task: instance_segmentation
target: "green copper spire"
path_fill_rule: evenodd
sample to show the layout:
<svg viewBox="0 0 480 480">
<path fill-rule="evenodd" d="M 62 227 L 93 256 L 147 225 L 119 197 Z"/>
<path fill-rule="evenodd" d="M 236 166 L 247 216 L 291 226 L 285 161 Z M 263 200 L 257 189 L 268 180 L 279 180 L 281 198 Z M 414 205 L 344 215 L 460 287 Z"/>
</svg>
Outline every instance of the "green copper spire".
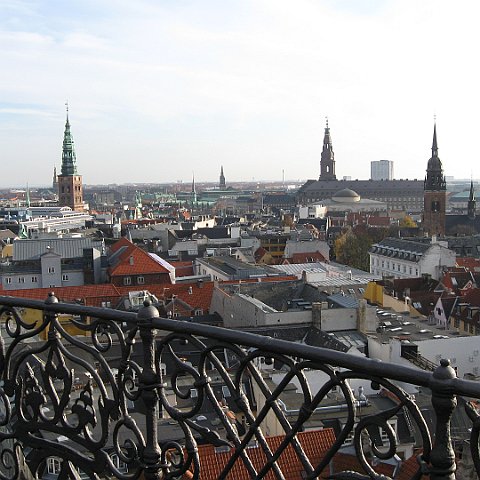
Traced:
<svg viewBox="0 0 480 480">
<path fill-rule="evenodd" d="M 73 138 L 71 134 L 68 113 L 68 103 L 66 103 L 66 113 L 67 111 L 63 144 L 62 155 L 61 176 L 71 176 L 78 175 L 76 163 L 76 157 L 74 147 L 74 143 Z"/>
<path fill-rule="evenodd" d="M 27 208 L 30 208 L 31 204 L 30 197 L 30 191 L 28 183 L 27 182 L 26 195 L 26 204 Z"/>
</svg>

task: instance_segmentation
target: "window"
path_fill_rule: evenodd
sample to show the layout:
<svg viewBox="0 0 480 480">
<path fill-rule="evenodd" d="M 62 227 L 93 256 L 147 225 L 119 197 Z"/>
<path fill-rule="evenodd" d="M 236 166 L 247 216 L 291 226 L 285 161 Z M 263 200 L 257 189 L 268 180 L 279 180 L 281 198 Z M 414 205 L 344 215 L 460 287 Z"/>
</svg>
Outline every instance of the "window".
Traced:
<svg viewBox="0 0 480 480">
<path fill-rule="evenodd" d="M 121 460 L 117 454 L 112 454 L 110 457 L 116 469 L 120 472 L 125 473 L 129 470 L 127 470 L 127 465 Z"/>
<path fill-rule="evenodd" d="M 47 470 L 49 474 L 57 475 L 60 474 L 61 468 L 61 463 L 60 459 L 54 457 L 51 457 L 47 458 Z"/>
<path fill-rule="evenodd" d="M 101 304 L 102 307 L 105 308 L 110 308 L 111 306 L 111 302 L 109 301 L 102 301 Z"/>
<path fill-rule="evenodd" d="M 145 280 L 143 276 L 138 276 L 137 279 L 137 284 L 144 284 L 145 282 Z"/>
<path fill-rule="evenodd" d="M 229 398 L 231 397 L 231 393 L 227 385 L 222 385 L 222 395 L 224 399 Z"/>
<path fill-rule="evenodd" d="M 198 316 L 203 315 L 203 310 L 201 309 L 196 309 L 194 313 L 195 316 Z"/>
<path fill-rule="evenodd" d="M 124 277 L 123 280 L 123 284 L 126 285 L 131 285 L 132 281 L 131 283 L 131 277 L 127 276 L 129 277 Z"/>
<path fill-rule="evenodd" d="M 69 278 L 68 274 L 63 274 L 62 277 L 62 281 L 68 281 L 69 279 Z"/>
<path fill-rule="evenodd" d="M 38 280 L 37 276 L 32 276 L 31 278 L 31 282 L 33 283 L 37 283 L 38 281 Z"/>
<path fill-rule="evenodd" d="M 52 273 L 51 274 L 55 273 L 55 267 L 51 266 L 52 267 L 48 267 L 48 273 Z"/>
<path fill-rule="evenodd" d="M 25 283 L 25 278 L 23 277 L 18 277 L 18 283 Z"/>
<path fill-rule="evenodd" d="M 5 279 L 5 283 L 7 284 L 11 284 L 12 282 L 12 281 L 11 277 L 6 277 Z"/>
</svg>

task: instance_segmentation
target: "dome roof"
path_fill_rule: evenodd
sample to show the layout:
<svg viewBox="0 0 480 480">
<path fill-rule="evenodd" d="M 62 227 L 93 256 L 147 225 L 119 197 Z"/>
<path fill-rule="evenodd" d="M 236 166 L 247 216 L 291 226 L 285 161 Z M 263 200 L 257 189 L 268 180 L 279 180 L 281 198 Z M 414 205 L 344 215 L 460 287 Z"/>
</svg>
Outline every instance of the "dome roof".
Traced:
<svg viewBox="0 0 480 480">
<path fill-rule="evenodd" d="M 347 203 L 351 203 L 360 201 L 360 195 L 356 192 L 350 189 L 346 188 L 335 193 L 333 197 L 332 196 L 332 200 L 336 202 Z"/>
</svg>

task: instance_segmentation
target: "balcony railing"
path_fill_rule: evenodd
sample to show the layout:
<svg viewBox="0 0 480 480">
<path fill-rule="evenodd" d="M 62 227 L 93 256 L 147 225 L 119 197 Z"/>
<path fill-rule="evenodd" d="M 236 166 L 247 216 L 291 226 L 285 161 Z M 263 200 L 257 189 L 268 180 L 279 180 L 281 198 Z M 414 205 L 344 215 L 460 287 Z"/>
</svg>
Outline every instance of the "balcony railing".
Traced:
<svg viewBox="0 0 480 480">
<path fill-rule="evenodd" d="M 159 317 L 158 310 L 147 303 L 136 313 L 61 303 L 51 294 L 45 302 L 0 296 L 1 339 L 0 344 L 0 479 L 35 478 L 91 478 L 148 479 L 191 478 L 208 479 L 199 444 L 210 444 L 225 454 L 216 466 L 218 478 L 252 478 L 289 478 L 284 457 L 289 452 L 301 469 L 301 478 L 388 478 L 375 471 L 377 462 L 397 458 L 397 439 L 390 422 L 401 412 L 421 441 L 412 478 L 454 479 L 457 461 L 451 438 L 450 423 L 459 395 L 466 399 L 465 408 L 471 423 L 468 437 L 474 469 L 480 474 L 479 447 L 480 419 L 472 399 L 480 399 L 480 383 L 456 379 L 447 359 L 432 372 L 244 332 Z M 341 401 L 343 420 L 340 428 L 324 452 L 322 446 L 302 444 L 307 424 L 314 416 L 337 406 L 323 407 L 333 391 Z M 396 403 L 394 408 L 362 416 L 359 412 L 363 400 L 354 397 L 351 384 L 356 379 L 371 382 L 372 388 L 385 390 Z M 332 473 L 331 464 L 348 441 L 355 447 L 355 456 L 363 473 Z M 413 396 L 400 387 L 408 384 L 417 386 L 429 392 L 436 420 L 431 429 Z M 208 402 L 218 428 L 202 427 L 199 412 Z M 284 396 L 294 383 L 301 401 L 296 409 L 287 410 Z M 270 381 L 262 369 L 273 362 L 281 374 L 277 383 Z M 372 427 L 379 428 L 386 440 L 382 450 L 372 437 Z M 267 424 L 274 425 L 279 440 L 274 444 L 269 440 Z M 324 380 L 320 386 L 308 384 L 314 371 Z M 220 399 L 214 386 L 219 380 L 222 386 Z M 178 439 L 167 430 L 175 425 Z"/>
</svg>

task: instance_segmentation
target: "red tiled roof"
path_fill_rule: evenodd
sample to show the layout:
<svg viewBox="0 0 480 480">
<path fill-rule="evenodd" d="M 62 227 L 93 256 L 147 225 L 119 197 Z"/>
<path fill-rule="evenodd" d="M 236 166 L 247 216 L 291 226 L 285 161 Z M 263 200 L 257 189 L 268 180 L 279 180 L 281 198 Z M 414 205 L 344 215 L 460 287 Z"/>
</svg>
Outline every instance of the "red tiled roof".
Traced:
<svg viewBox="0 0 480 480">
<path fill-rule="evenodd" d="M 160 284 L 143 285 L 141 290 L 147 290 L 154 295 L 160 300 L 169 299 L 174 295 L 190 306 L 194 309 L 202 309 L 206 314 L 209 310 L 213 293 L 214 282 L 203 282 L 201 288 L 198 283 L 180 284 L 170 284 L 167 286 Z M 134 291 L 139 290 L 139 286 L 117 287 L 119 292 L 124 295 L 133 290 Z"/>
<path fill-rule="evenodd" d="M 316 466 L 331 447 L 335 441 L 335 434 L 333 429 L 327 428 L 326 429 L 298 433 L 297 438 L 312 465 Z M 216 452 L 212 445 L 202 445 L 198 447 L 200 463 L 201 480 L 213 480 L 217 479 L 235 450 L 233 448 L 228 452 Z M 278 459 L 278 463 L 284 475 L 285 480 L 297 480 L 302 478 L 303 466 L 293 447 L 289 444 Z M 267 460 L 263 449 L 259 446 L 247 449 L 246 452 L 258 474 Z M 226 478 L 233 480 L 246 480 L 251 478 L 241 458 L 239 458 L 235 463 Z M 265 438 L 273 453 L 277 450 L 284 439 L 284 435 Z M 273 480 L 278 477 L 270 470 L 263 478 L 267 480 Z M 183 478 L 191 478 L 188 474 Z"/>
<path fill-rule="evenodd" d="M 120 248 L 125 247 L 124 251 L 120 252 L 119 257 L 116 264 L 109 269 L 110 276 L 138 275 L 153 274 L 169 274 L 169 270 L 159 263 L 146 252 L 132 243 L 124 237 L 114 244 L 111 248 L 111 252 L 117 252 Z"/>
<path fill-rule="evenodd" d="M 202 309 L 206 314 L 210 307 L 214 286 L 213 282 L 203 282 L 201 288 L 197 283 L 172 285 L 170 283 L 167 288 L 164 284 L 156 284 L 137 286 L 124 286 L 118 287 L 112 284 L 102 284 L 78 286 L 47 288 L 40 288 L 2 291 L 3 295 L 39 300 L 45 300 L 49 293 L 53 291 L 55 295 L 60 301 L 71 302 L 81 299 L 85 305 L 92 306 L 101 306 L 101 301 L 110 301 L 112 306 L 130 291 L 147 290 L 161 300 L 170 298 L 175 295 L 194 309 Z"/>
<path fill-rule="evenodd" d="M 169 261 L 169 262 L 175 269 L 175 277 L 179 277 L 188 276 L 194 275 L 193 262 L 191 261 L 184 261 L 182 262 L 178 261 L 172 262 L 174 261 Z"/>
<path fill-rule="evenodd" d="M 329 262 L 319 251 L 314 251 L 316 252 L 311 252 L 295 253 L 292 255 L 291 262 L 293 264 L 299 264 L 311 262 L 315 261 L 316 262 Z"/>
<path fill-rule="evenodd" d="M 480 306 L 480 288 L 474 288 L 470 290 L 469 290 L 463 298 L 462 302 L 467 303 L 468 303 L 472 306 L 476 307 Z"/>
<path fill-rule="evenodd" d="M 337 453 L 334 457 L 332 464 L 333 473 L 349 471 L 365 474 L 365 473 L 356 455 L 341 453 Z M 408 480 L 414 477 L 420 467 L 417 459 L 417 455 L 413 455 L 408 459 L 402 462 L 398 471 L 395 477 L 396 480 Z M 378 474 L 382 474 L 391 478 L 394 472 L 394 467 L 392 465 L 381 462 L 372 467 Z M 419 480 L 427 477 L 422 475 Z"/>
<path fill-rule="evenodd" d="M 458 257 L 457 256 L 456 261 L 457 266 L 467 268 L 469 271 L 476 272 L 480 271 L 480 259 L 471 257 Z"/>
<path fill-rule="evenodd" d="M 12 290 L 4 291 L 4 294 L 15 297 L 39 300 L 46 300 L 49 293 L 53 291 L 55 295 L 60 301 L 71 302 L 79 299 L 83 300 L 85 305 L 92 306 L 99 306 L 102 300 L 120 299 L 121 295 L 117 288 L 112 284 L 98 284 L 96 285 L 72 286 L 66 287 L 44 288 L 38 288 L 18 290 Z"/>
</svg>

